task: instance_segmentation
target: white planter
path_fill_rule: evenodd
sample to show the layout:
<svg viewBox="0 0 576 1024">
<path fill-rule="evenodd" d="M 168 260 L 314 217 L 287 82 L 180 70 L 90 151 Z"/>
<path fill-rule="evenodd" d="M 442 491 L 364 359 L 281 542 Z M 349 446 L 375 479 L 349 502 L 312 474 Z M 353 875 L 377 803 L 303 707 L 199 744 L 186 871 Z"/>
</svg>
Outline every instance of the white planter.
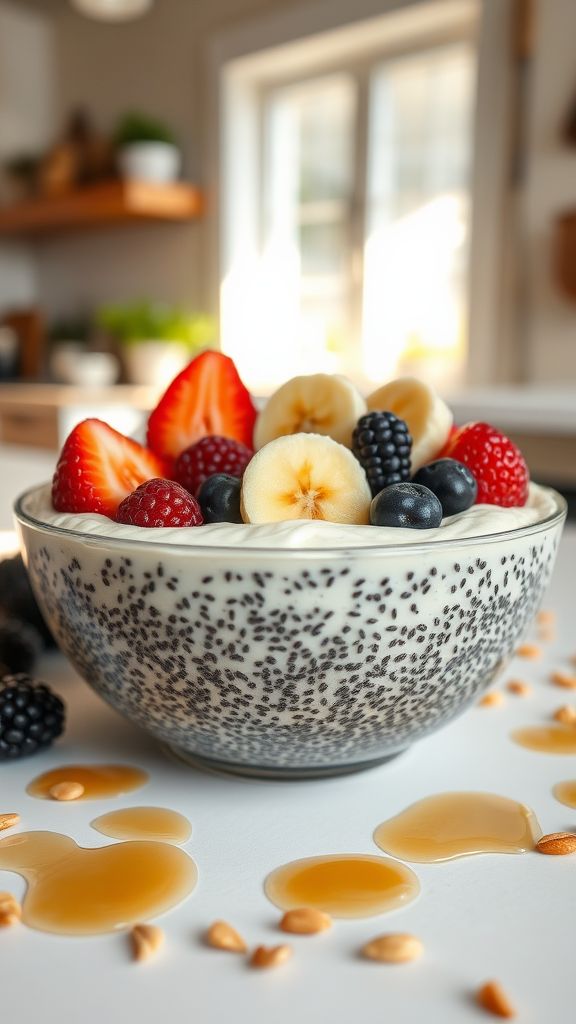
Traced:
<svg viewBox="0 0 576 1024">
<path fill-rule="evenodd" d="M 117 382 L 120 373 L 120 367 L 117 357 L 111 353 L 86 351 L 81 343 L 69 342 L 63 342 L 54 347 L 51 354 L 49 364 L 51 373 L 57 381 L 67 384 L 88 387 L 106 387 Z"/>
<path fill-rule="evenodd" d="M 172 183 L 178 178 L 181 161 L 181 154 L 177 147 L 169 143 L 157 142 L 144 142 L 140 143 L 132 143 L 121 148 L 118 159 L 121 173 L 124 179 L 160 184 Z"/>
<path fill-rule="evenodd" d="M 178 342 L 173 342 L 150 340 L 144 340 L 125 344 L 122 351 L 126 375 L 130 383 L 141 385 L 156 385 L 160 387 L 167 386 L 171 381 L 184 367 L 190 359 L 190 354 L 187 346 Z"/>
</svg>

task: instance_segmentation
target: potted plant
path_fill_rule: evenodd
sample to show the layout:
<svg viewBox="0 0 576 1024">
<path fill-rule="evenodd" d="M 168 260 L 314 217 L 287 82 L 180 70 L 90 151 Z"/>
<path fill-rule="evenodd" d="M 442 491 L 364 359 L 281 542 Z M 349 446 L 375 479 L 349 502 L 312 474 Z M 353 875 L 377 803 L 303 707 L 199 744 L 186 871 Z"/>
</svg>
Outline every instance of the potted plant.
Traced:
<svg viewBox="0 0 576 1024">
<path fill-rule="evenodd" d="M 182 369 L 195 353 L 214 344 L 216 332 L 214 319 L 206 314 L 184 312 L 178 308 L 142 301 L 129 304 L 104 307 L 97 315 L 98 324 L 114 338 L 120 346 L 127 379 L 134 384 L 165 386 Z"/>
<path fill-rule="evenodd" d="M 92 323 L 88 317 L 78 317 L 59 320 L 52 324 L 48 332 L 49 354 L 48 364 L 51 376 L 60 383 L 98 388 L 115 384 L 120 374 L 120 366 L 117 356 L 113 353 L 97 349 L 92 342 Z"/>
<path fill-rule="evenodd" d="M 118 153 L 118 161 L 121 174 L 125 179 L 161 184 L 175 181 L 178 177 L 180 169 L 181 155 L 171 130 L 161 122 L 137 113 L 125 115 L 118 126 L 115 136 L 115 143 Z"/>
</svg>

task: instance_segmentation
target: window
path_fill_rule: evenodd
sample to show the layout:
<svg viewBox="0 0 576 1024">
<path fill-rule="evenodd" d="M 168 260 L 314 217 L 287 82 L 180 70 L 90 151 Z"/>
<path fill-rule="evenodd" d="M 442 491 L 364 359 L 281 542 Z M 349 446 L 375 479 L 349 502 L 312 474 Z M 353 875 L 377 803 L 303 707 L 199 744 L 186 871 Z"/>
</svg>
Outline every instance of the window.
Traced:
<svg viewBox="0 0 576 1024">
<path fill-rule="evenodd" d="M 239 76 L 231 77 L 224 92 L 225 119 L 228 105 L 227 159 L 224 164 L 222 241 L 223 251 L 221 302 L 223 348 L 236 360 L 247 383 L 257 392 L 267 393 L 292 374 L 322 372 L 344 372 L 367 389 L 400 372 L 423 374 L 446 389 L 461 383 L 466 365 L 468 337 L 468 259 L 470 235 L 472 133 L 476 80 L 475 21 L 469 17 L 465 25 L 423 36 L 420 31 L 392 46 L 387 32 L 378 47 L 372 35 L 368 48 L 341 47 L 338 56 L 325 62 L 290 59 L 286 68 L 280 60 L 244 59 Z"/>
</svg>

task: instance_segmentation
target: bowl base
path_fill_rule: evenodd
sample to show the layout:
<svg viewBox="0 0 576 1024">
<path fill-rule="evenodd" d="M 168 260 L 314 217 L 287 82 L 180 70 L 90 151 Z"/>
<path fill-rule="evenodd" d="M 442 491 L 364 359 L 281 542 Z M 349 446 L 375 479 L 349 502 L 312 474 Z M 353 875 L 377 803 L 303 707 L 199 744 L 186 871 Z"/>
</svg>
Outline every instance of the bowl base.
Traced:
<svg viewBox="0 0 576 1024">
<path fill-rule="evenodd" d="M 406 751 L 402 750 L 382 757 L 350 764 L 339 765 L 291 767 L 255 766 L 218 760 L 191 753 L 175 745 L 162 743 L 162 749 L 172 758 L 191 767 L 217 774 L 239 776 L 255 779 L 283 781 L 300 781 L 335 777 L 355 773 L 377 767 L 396 758 Z"/>
</svg>

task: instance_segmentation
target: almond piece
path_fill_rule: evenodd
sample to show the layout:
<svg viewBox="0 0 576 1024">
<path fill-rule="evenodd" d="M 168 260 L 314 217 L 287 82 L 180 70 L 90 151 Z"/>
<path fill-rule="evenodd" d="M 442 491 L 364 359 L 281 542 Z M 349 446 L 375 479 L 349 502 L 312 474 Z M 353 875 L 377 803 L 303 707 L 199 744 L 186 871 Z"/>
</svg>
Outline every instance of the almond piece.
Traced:
<svg viewBox="0 0 576 1024">
<path fill-rule="evenodd" d="M 504 701 L 504 695 L 499 691 L 492 691 L 485 694 L 478 702 L 478 707 L 489 707 L 501 705 Z"/>
<path fill-rule="evenodd" d="M 568 855 L 576 852 L 576 834 L 567 832 L 558 832 L 542 836 L 535 846 L 536 851 L 543 854 L 556 855 Z"/>
<path fill-rule="evenodd" d="M 548 627 L 554 625 L 556 621 L 556 613 L 551 610 L 542 610 L 536 615 L 536 620 L 538 625 Z"/>
<path fill-rule="evenodd" d="M 480 1006 L 492 1015 L 510 1019 L 516 1016 L 516 1011 L 512 1005 L 499 982 L 491 980 L 484 984 L 477 992 L 477 1001 Z"/>
<path fill-rule="evenodd" d="M 52 786 L 49 791 L 49 795 L 55 800 L 60 801 L 73 801 L 79 799 L 84 793 L 85 789 L 81 783 L 72 781 L 63 781 Z"/>
<path fill-rule="evenodd" d="M 518 647 L 515 652 L 516 656 L 530 660 L 535 660 L 541 657 L 541 649 L 537 644 L 526 643 Z"/>
<path fill-rule="evenodd" d="M 137 961 L 141 961 L 148 960 L 157 953 L 163 944 L 164 940 L 164 933 L 161 928 L 153 925 L 145 924 L 137 924 L 132 929 L 130 935 L 134 958 Z"/>
<path fill-rule="evenodd" d="M 397 964 L 411 961 L 421 956 L 424 948 L 420 939 L 413 935 L 406 933 L 387 933 L 379 936 L 371 940 L 363 946 L 361 952 L 364 957 L 379 962 Z"/>
<path fill-rule="evenodd" d="M 576 675 L 566 673 L 561 671 L 557 671 L 551 674 L 551 680 L 554 685 L 564 688 L 571 689 L 576 689 Z"/>
<path fill-rule="evenodd" d="M 0 814 L 0 831 L 2 831 L 12 827 L 16 825 L 20 822 L 20 815 L 15 812 L 13 813 L 6 813 Z"/>
<path fill-rule="evenodd" d="M 0 892 L 0 927 L 6 927 L 14 925 L 20 921 L 22 913 L 21 906 L 12 894 L 7 892 Z"/>
<path fill-rule="evenodd" d="M 572 725 L 576 724 L 576 709 L 571 706 L 565 705 L 558 708 L 553 715 L 554 720 L 568 725 Z"/>
<path fill-rule="evenodd" d="M 291 909 L 284 914 L 279 925 L 280 929 L 286 932 L 294 934 L 310 935 L 319 933 L 328 929 L 332 926 L 332 918 L 326 913 L 316 908 L 302 907 L 304 908 Z"/>
<path fill-rule="evenodd" d="M 512 680 L 507 685 L 507 689 L 509 692 L 519 696 L 528 696 L 532 692 L 530 686 L 525 682 L 518 680 Z"/>
<path fill-rule="evenodd" d="M 292 956 L 292 948 L 286 944 L 272 947 L 258 946 L 254 951 L 250 960 L 251 966 L 257 968 L 271 968 L 279 966 L 287 961 Z"/>
<path fill-rule="evenodd" d="M 224 921 L 214 921 L 205 935 L 207 944 L 214 948 L 232 952 L 245 953 L 248 947 L 245 941 L 235 929 L 231 925 Z"/>
</svg>

